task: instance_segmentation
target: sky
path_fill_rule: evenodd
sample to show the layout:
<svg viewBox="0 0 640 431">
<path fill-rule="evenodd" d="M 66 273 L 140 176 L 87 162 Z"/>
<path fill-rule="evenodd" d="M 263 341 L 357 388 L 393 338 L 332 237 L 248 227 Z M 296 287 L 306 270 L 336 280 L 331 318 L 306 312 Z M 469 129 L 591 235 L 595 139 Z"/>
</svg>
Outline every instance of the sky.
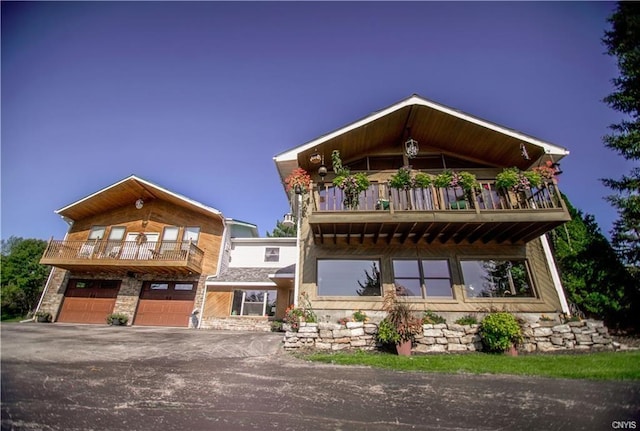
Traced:
<svg viewBox="0 0 640 431">
<path fill-rule="evenodd" d="M 273 157 L 415 94 L 568 149 L 572 153 L 563 160 L 559 185 L 575 207 L 594 215 L 605 235 L 618 215 L 603 198 L 611 192 L 598 179 L 619 176 L 631 169 L 631 164 L 601 143 L 610 125 L 624 118 L 601 101 L 613 91 L 611 80 L 618 75 L 615 58 L 607 55 L 601 41 L 615 4 L 600 2 L 71 2 L 1 2 L 1 238 L 63 238 L 68 226 L 53 212 L 133 174 L 221 211 L 224 216 L 257 224 L 263 237 L 289 209 Z"/>
</svg>

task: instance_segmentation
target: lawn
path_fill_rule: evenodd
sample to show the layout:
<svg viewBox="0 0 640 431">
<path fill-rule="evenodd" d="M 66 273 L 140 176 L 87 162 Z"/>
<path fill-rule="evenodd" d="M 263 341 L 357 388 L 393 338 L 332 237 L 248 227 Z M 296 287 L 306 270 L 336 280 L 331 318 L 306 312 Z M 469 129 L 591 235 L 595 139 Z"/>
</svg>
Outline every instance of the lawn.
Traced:
<svg viewBox="0 0 640 431">
<path fill-rule="evenodd" d="M 606 380 L 640 380 L 640 351 L 566 354 L 550 354 L 522 355 L 515 357 L 482 353 L 459 354 L 423 355 L 404 357 L 383 353 L 358 351 L 347 353 L 313 353 L 302 356 L 306 360 L 343 365 L 360 365 L 385 368 L 403 371 L 434 372 L 443 373 L 500 374 L 575 379 Z"/>
</svg>

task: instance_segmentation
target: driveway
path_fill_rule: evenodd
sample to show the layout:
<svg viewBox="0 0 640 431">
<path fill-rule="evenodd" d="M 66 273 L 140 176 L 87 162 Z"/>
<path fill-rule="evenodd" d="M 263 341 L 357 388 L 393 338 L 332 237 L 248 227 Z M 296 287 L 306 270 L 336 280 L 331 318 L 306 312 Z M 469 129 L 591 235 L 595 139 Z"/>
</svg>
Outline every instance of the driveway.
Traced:
<svg viewBox="0 0 640 431">
<path fill-rule="evenodd" d="M 308 363 L 281 351 L 281 334 L 179 329 L 93 326 L 49 324 L 2 324 L 2 430 L 296 430 L 501 430 L 510 429 L 573 430 L 604 430 L 629 428 L 630 421 L 640 428 L 640 382 L 598 382 L 518 377 L 426 374 Z"/>
</svg>

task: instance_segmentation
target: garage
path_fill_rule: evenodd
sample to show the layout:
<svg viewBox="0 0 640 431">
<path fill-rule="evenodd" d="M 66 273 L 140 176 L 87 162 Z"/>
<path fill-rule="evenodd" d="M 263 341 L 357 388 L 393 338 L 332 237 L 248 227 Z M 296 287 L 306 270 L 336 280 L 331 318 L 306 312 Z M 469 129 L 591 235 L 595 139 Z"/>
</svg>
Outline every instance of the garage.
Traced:
<svg viewBox="0 0 640 431">
<path fill-rule="evenodd" d="M 86 280 L 70 279 L 65 293 L 64 299 L 60 313 L 57 320 L 59 322 L 72 323 L 82 323 L 105 324 L 107 315 L 113 312 L 116 300 L 120 287 L 120 280 Z"/>
<path fill-rule="evenodd" d="M 196 292 L 195 283 L 183 282 L 153 282 L 144 282 L 141 292 L 138 307 L 134 321 L 134 325 L 151 326 L 165 326 L 188 327 L 194 304 Z"/>
</svg>

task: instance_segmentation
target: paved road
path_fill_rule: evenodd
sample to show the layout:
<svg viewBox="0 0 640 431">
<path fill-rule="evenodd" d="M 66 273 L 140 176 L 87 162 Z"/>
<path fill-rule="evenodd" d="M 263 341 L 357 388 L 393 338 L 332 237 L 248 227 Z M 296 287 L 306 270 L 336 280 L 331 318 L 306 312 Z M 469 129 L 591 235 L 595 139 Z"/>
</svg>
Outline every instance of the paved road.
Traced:
<svg viewBox="0 0 640 431">
<path fill-rule="evenodd" d="M 640 429 L 640 382 L 597 382 L 514 377 L 425 374 L 307 363 L 281 351 L 279 334 L 227 332 L 163 328 L 133 328 L 29 323 L 25 324 L 3 324 L 1 328 L 2 346 L 2 430 L 223 430 L 373 430 L 611 430 L 624 421 L 635 421 L 636 429 Z"/>
</svg>

